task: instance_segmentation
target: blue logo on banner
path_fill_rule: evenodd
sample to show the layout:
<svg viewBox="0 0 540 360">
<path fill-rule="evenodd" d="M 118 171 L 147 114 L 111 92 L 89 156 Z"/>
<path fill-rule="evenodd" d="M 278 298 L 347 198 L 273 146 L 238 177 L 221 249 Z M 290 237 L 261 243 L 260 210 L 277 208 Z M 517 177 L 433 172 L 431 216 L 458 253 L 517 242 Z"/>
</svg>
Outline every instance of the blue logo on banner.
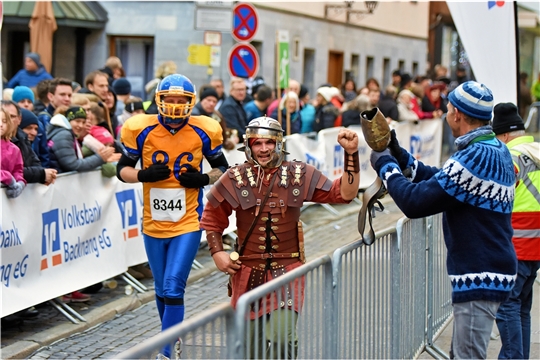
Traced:
<svg viewBox="0 0 540 360">
<path fill-rule="evenodd" d="M 42 232 L 42 239 L 41 265 L 40 267 L 42 271 L 49 267 L 49 258 L 51 261 L 51 266 L 56 266 L 62 263 L 60 234 L 59 227 L 59 212 L 57 208 L 42 214 L 42 221 L 43 225 Z"/>
<path fill-rule="evenodd" d="M 116 198 L 119 209 L 121 214 L 122 222 L 122 227 L 124 230 L 124 240 L 138 236 L 137 206 L 136 203 L 135 192 L 133 189 L 129 189 L 116 193 Z"/>
</svg>

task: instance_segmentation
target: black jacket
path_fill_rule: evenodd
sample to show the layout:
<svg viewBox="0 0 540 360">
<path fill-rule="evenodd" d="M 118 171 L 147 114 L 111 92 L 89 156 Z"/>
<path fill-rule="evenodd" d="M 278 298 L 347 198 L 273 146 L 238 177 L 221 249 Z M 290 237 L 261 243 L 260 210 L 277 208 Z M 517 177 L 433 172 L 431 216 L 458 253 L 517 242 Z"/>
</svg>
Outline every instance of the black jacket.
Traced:
<svg viewBox="0 0 540 360">
<path fill-rule="evenodd" d="M 387 96 L 381 96 L 381 98 L 378 105 L 379 110 L 382 112 L 385 117 L 389 117 L 393 120 L 398 121 L 399 117 L 399 113 L 397 105 L 395 100 Z"/>
<path fill-rule="evenodd" d="M 317 132 L 324 129 L 334 127 L 335 121 L 339 115 L 339 111 L 332 103 L 328 103 L 324 105 L 320 105 L 316 107 L 315 119 L 313 125 L 313 130 Z"/>
<path fill-rule="evenodd" d="M 21 129 L 17 129 L 17 134 L 10 140 L 20 149 L 23 160 L 23 175 L 27 183 L 45 183 L 45 169 L 42 167 L 38 157 L 32 149 L 31 144 L 26 135 Z"/>
<path fill-rule="evenodd" d="M 346 110 L 346 111 L 342 113 L 342 125 L 343 127 L 347 127 L 353 125 L 360 125 L 360 111 L 356 110 Z"/>
<path fill-rule="evenodd" d="M 237 129 L 239 138 L 242 139 L 246 129 L 247 124 L 247 116 L 245 111 L 241 103 L 235 100 L 232 96 L 228 96 L 224 101 L 219 110 L 226 122 L 228 129 Z"/>
</svg>

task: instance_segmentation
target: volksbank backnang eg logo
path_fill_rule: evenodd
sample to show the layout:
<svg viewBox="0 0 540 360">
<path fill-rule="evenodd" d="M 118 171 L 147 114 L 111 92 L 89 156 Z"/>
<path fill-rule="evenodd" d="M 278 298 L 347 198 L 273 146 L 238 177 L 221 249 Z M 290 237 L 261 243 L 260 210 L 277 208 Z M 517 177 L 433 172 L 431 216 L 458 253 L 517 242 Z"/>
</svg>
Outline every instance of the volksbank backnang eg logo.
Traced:
<svg viewBox="0 0 540 360">
<path fill-rule="evenodd" d="M 135 193 L 134 189 L 130 189 L 115 193 L 122 220 L 122 227 L 124 231 L 124 240 L 135 237 L 139 235 L 138 229 L 137 212 Z"/>
<path fill-rule="evenodd" d="M 42 245 L 41 270 L 44 270 L 50 267 L 62 264 L 61 245 L 59 226 L 59 212 L 57 208 L 42 214 L 42 221 L 43 225 L 42 234 Z"/>
</svg>

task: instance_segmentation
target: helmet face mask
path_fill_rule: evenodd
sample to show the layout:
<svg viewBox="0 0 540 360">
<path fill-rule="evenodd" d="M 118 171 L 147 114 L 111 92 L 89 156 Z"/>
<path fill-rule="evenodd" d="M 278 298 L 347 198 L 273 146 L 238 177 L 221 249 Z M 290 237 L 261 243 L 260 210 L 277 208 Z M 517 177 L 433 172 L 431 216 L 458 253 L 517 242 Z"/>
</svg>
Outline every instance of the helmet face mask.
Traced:
<svg viewBox="0 0 540 360">
<path fill-rule="evenodd" d="M 272 159 L 263 167 L 268 168 L 274 168 L 280 166 L 284 159 L 286 154 L 284 147 L 283 129 L 277 120 L 267 117 L 260 117 L 250 121 L 247 127 L 244 137 L 245 152 L 247 160 L 258 164 L 257 160 L 253 156 L 253 155 L 250 143 L 250 139 L 272 139 L 275 143 L 275 147 L 271 154 Z"/>
<path fill-rule="evenodd" d="M 156 92 L 155 99 L 159 114 L 161 115 L 165 124 L 181 124 L 189 119 L 190 116 L 196 101 L 196 94 L 195 87 L 191 81 L 185 76 L 178 74 L 173 74 L 162 79 L 158 85 Z M 166 99 L 172 96 L 176 98 L 176 102 L 167 102 Z M 180 97 L 184 97 L 185 101 L 180 100 Z"/>
</svg>

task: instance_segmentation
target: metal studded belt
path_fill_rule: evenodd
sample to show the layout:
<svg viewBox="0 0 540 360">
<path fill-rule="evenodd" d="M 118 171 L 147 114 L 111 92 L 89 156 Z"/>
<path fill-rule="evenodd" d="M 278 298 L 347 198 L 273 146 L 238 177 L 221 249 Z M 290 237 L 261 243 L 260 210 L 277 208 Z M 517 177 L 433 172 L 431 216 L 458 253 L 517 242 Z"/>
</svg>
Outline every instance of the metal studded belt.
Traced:
<svg viewBox="0 0 540 360">
<path fill-rule="evenodd" d="M 300 257 L 300 253 L 299 252 L 296 252 L 292 253 L 271 253 L 253 254 L 240 256 L 239 259 L 241 261 L 249 260 L 264 259 L 271 259 L 273 258 L 277 259 L 292 258 L 296 258 Z"/>
</svg>

